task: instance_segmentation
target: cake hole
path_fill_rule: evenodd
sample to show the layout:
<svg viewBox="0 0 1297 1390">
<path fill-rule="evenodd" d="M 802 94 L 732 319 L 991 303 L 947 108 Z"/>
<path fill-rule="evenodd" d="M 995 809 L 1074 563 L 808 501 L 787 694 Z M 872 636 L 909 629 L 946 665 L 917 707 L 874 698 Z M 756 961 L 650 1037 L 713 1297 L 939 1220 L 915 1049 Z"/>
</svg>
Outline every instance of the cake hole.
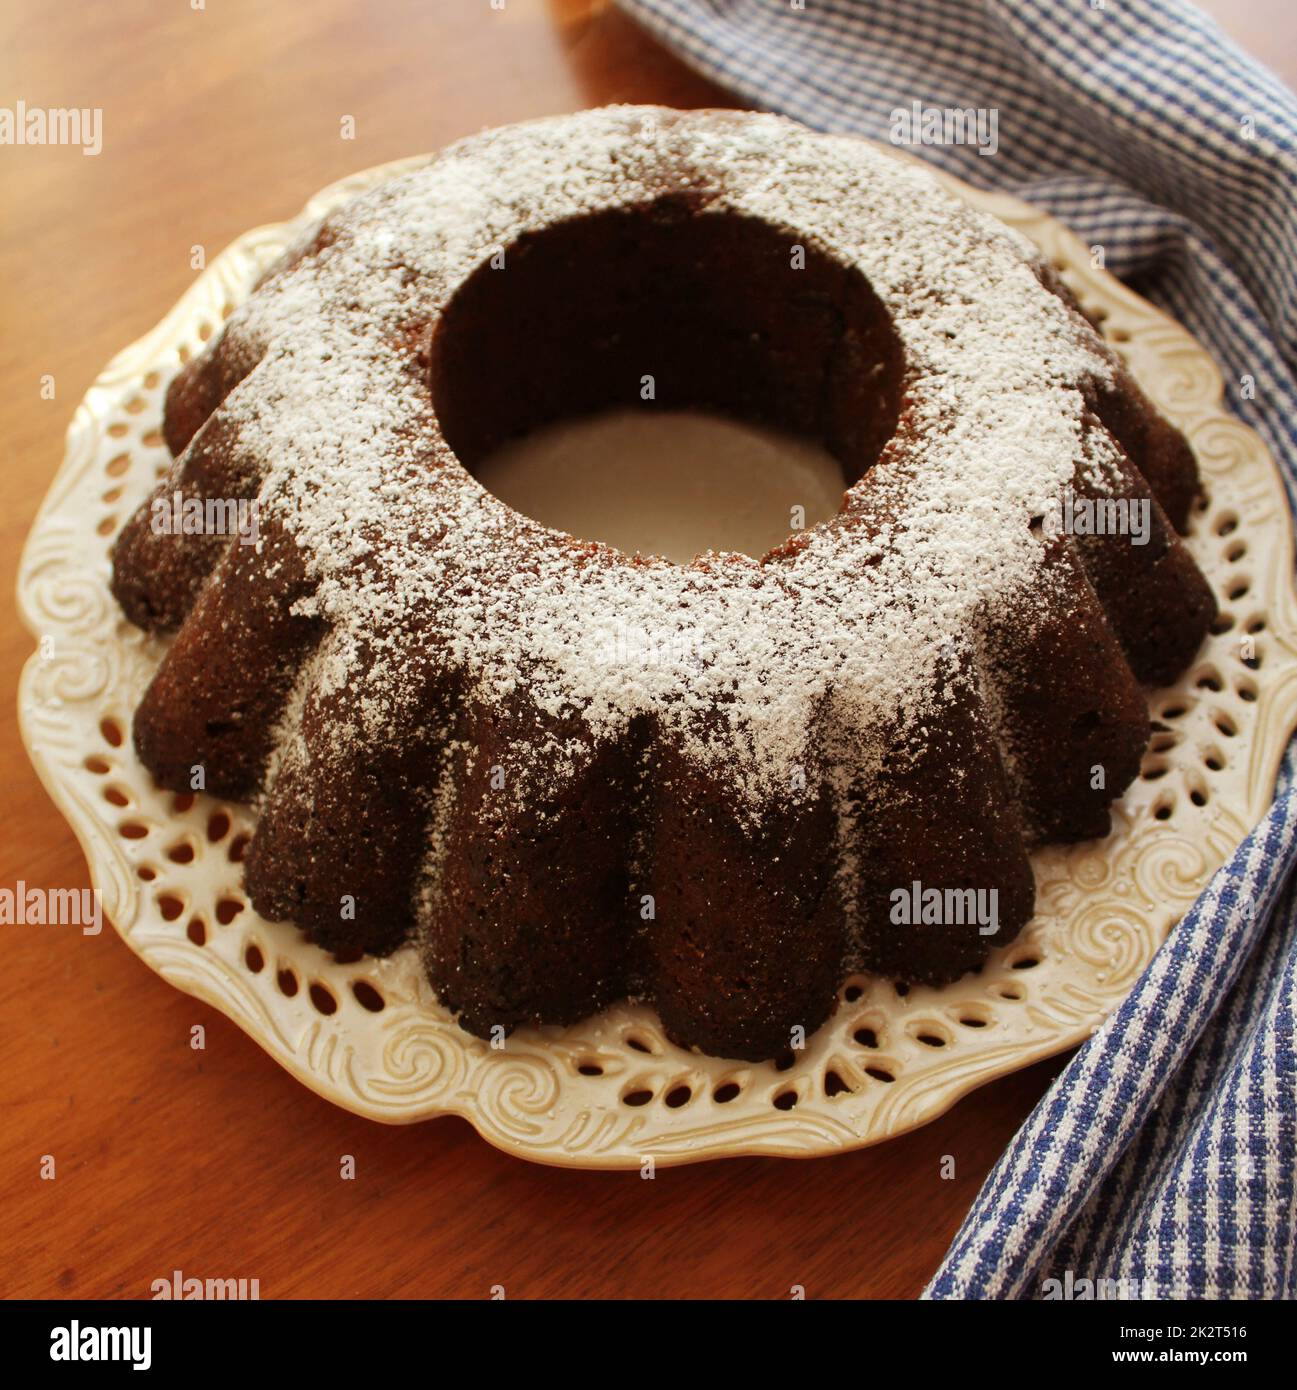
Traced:
<svg viewBox="0 0 1297 1390">
<path fill-rule="evenodd" d="M 142 435 L 141 442 L 146 446 L 150 448 L 156 448 L 163 447 L 165 442 L 162 433 L 156 429 L 152 429 Z"/>
<path fill-rule="evenodd" d="M 988 1015 L 971 1009 L 966 1009 L 958 1015 L 958 1021 L 961 1026 L 973 1029 L 979 1029 L 989 1026 L 990 1019 Z"/>
<path fill-rule="evenodd" d="M 296 975 L 290 968 L 282 967 L 277 971 L 276 978 L 277 986 L 282 994 L 287 997 L 294 997 L 298 992 L 299 985 Z"/>
<path fill-rule="evenodd" d="M 791 508 L 801 506 L 806 528 L 827 520 L 838 512 L 845 486 L 840 466 L 827 451 L 792 434 L 693 411 L 623 409 L 545 426 L 492 452 L 472 470 L 485 488 L 512 509 L 557 530 L 608 544 L 625 554 L 644 553 L 685 565 L 712 548 L 760 558 L 787 540 Z"/>
<path fill-rule="evenodd" d="M 1200 786 L 1196 785 L 1190 788 L 1189 797 L 1192 804 L 1196 807 L 1201 808 L 1207 806 L 1209 799 L 1209 793 L 1205 786 Z"/>
<path fill-rule="evenodd" d="M 119 421 L 111 424 L 107 427 L 107 432 L 110 437 L 116 438 L 120 438 L 124 436 L 129 432 L 129 428 L 128 424 Z"/>
<path fill-rule="evenodd" d="M 171 861 L 178 864 L 189 864 L 195 860 L 195 850 L 193 844 L 187 841 L 182 841 L 174 844 L 167 849 L 166 854 Z"/>
<path fill-rule="evenodd" d="M 622 1097 L 622 1103 L 631 1107 L 641 1107 L 650 1103 L 653 1098 L 653 1091 L 641 1088 L 637 1088 L 624 1093 Z"/>
<path fill-rule="evenodd" d="M 1170 769 L 1170 765 L 1165 759 L 1159 758 L 1147 759 L 1145 767 L 1141 771 L 1141 778 L 1146 781 L 1153 781 L 1164 777 Z"/>
<path fill-rule="evenodd" d="M 1164 720 L 1176 720 L 1181 718 L 1187 713 L 1187 709 L 1184 705 L 1174 704 L 1162 709 L 1160 717 Z"/>
<path fill-rule="evenodd" d="M 910 991 L 910 987 L 907 982 L 897 981 L 892 985 L 897 996 L 901 998 L 907 997 Z"/>
<path fill-rule="evenodd" d="M 111 770 L 111 766 L 107 761 L 100 757 L 92 755 L 84 760 L 84 767 L 93 774 L 101 776 L 108 774 Z"/>
<path fill-rule="evenodd" d="M 843 992 L 842 999 L 847 1003 L 853 1003 L 858 1001 L 863 995 L 863 989 L 858 985 L 853 984 L 847 986 Z"/>
<path fill-rule="evenodd" d="M 871 467 L 897 428 L 904 363 L 900 339 L 884 306 L 860 272 L 809 243 L 795 259 L 787 230 L 689 197 L 664 193 L 644 203 L 565 219 L 507 245 L 505 274 L 486 260 L 458 288 L 432 330 L 428 386 L 445 439 L 466 468 L 496 497 L 539 522 L 587 539 L 688 564 L 702 549 L 729 550 L 760 557 L 789 538 L 791 508 L 803 508 L 807 527 L 837 512 L 844 489 Z M 523 362 L 514 349 L 521 334 L 532 348 Z"/>
<path fill-rule="evenodd" d="M 114 534 L 117 528 L 116 518 L 112 515 L 108 515 L 101 521 L 96 529 L 98 534 L 106 537 Z"/>
<path fill-rule="evenodd" d="M 865 1068 L 867 1075 L 874 1079 L 884 1083 L 893 1083 L 896 1079 L 894 1073 L 884 1067 L 876 1065 L 870 1065 Z"/>
<path fill-rule="evenodd" d="M 647 1042 L 637 1035 L 628 1035 L 625 1040 L 627 1046 L 639 1052 L 651 1054 L 653 1050 Z"/>
<path fill-rule="evenodd" d="M 251 840 L 251 836 L 245 832 L 236 836 L 231 842 L 228 849 L 228 859 L 234 863 L 243 863 L 245 856 L 246 850 Z"/>
<path fill-rule="evenodd" d="M 363 959 L 365 953 L 362 947 L 358 945 L 348 945 L 335 950 L 330 953 L 334 961 L 341 964 L 353 964 Z"/>
<path fill-rule="evenodd" d="M 265 963 L 265 958 L 260 948 L 255 944 L 250 944 L 245 948 L 244 961 L 248 970 L 253 973 L 259 973 L 263 970 Z"/>
<path fill-rule="evenodd" d="M 1250 587 L 1250 581 L 1246 580 L 1241 580 L 1230 587 L 1227 591 L 1227 598 L 1232 602 L 1237 602 L 1248 594 Z"/>
<path fill-rule="evenodd" d="M 229 833 L 231 826 L 230 818 L 225 812 L 219 811 L 210 816 L 207 826 L 207 835 L 209 842 L 216 843 L 223 839 Z"/>
<path fill-rule="evenodd" d="M 1154 819 L 1163 822 L 1170 820 L 1174 812 L 1175 800 L 1173 795 L 1167 793 L 1155 803 L 1152 812 Z"/>
<path fill-rule="evenodd" d="M 106 742 L 114 747 L 121 747 L 124 741 L 123 731 L 119 722 L 111 717 L 105 717 L 100 724 L 100 731 Z"/>
<path fill-rule="evenodd" d="M 319 981 L 310 982 L 308 994 L 312 1004 L 319 1013 L 326 1016 L 334 1014 L 337 1009 L 337 1000 L 329 989 Z"/>
<path fill-rule="evenodd" d="M 199 326 L 197 331 L 200 342 L 206 343 L 211 337 L 214 330 L 213 325 L 209 322 L 204 321 Z"/>
<path fill-rule="evenodd" d="M 914 1034 L 918 1042 L 930 1048 L 942 1048 L 946 1046 L 948 1041 L 945 1037 L 930 1031 L 925 1031 Z"/>
<path fill-rule="evenodd" d="M 1198 688 L 1218 693 L 1223 689 L 1223 682 L 1218 672 L 1213 668 L 1207 668 L 1196 677 L 1195 683 Z"/>
<path fill-rule="evenodd" d="M 206 944 L 207 934 L 204 922 L 199 918 L 194 918 L 189 922 L 186 933 L 189 940 L 198 947 Z"/>
<path fill-rule="evenodd" d="M 121 787 L 114 785 L 105 788 L 102 793 L 105 800 L 111 804 L 120 808 L 124 808 L 132 804 L 130 798 Z"/>
<path fill-rule="evenodd" d="M 1225 764 L 1224 754 L 1218 749 L 1213 747 L 1204 751 L 1202 759 L 1205 766 L 1212 772 L 1219 772 L 1224 770 Z"/>
<path fill-rule="evenodd" d="M 367 980 L 360 979 L 351 981 L 351 988 L 353 995 L 362 1008 L 372 1013 L 382 1012 L 385 1007 L 385 999 L 378 989 Z"/>
<path fill-rule="evenodd" d="M 123 490 L 121 486 L 116 486 L 105 491 L 102 495 L 102 500 L 107 504 L 114 504 L 121 499 Z"/>
<path fill-rule="evenodd" d="M 157 876 L 155 869 L 148 865 L 142 865 L 137 868 L 137 875 L 143 882 L 151 882 L 155 880 Z"/>
<path fill-rule="evenodd" d="M 1231 630 L 1235 624 L 1234 616 L 1226 610 L 1222 610 L 1210 626 L 1209 630 L 1212 635 L 1220 636 Z"/>
<path fill-rule="evenodd" d="M 774 1059 L 774 1067 L 777 1072 L 784 1072 L 790 1070 L 796 1065 L 797 1058 L 793 1051 L 787 1050 Z"/>
<path fill-rule="evenodd" d="M 225 896 L 218 901 L 215 914 L 219 923 L 223 926 L 228 926 L 245 909 L 245 903 L 239 900 Z"/>
<path fill-rule="evenodd" d="M 1232 719 L 1228 714 L 1218 711 L 1213 718 L 1213 722 L 1218 731 L 1226 737 L 1231 738 L 1237 735 L 1237 727 Z"/>
<path fill-rule="evenodd" d="M 1003 985 L 997 989 L 996 993 L 999 998 L 1012 1002 L 1021 1002 L 1025 997 L 1025 991 L 1018 985 Z"/>
<path fill-rule="evenodd" d="M 1236 563 L 1246 555 L 1248 547 L 1245 541 L 1239 540 L 1228 546 L 1225 552 L 1225 558 L 1230 563 Z"/>
<path fill-rule="evenodd" d="M 853 1038 L 856 1043 L 863 1047 L 875 1049 L 880 1045 L 876 1031 L 870 1027 L 860 1027 L 854 1031 Z"/>
<path fill-rule="evenodd" d="M 1026 970 L 1036 968 L 1040 963 L 1039 957 L 1032 954 L 1028 954 L 1014 959 L 1011 963 L 1011 968 L 1015 970 Z"/>
<path fill-rule="evenodd" d="M 192 808 L 196 800 L 196 795 L 191 792 L 180 792 L 174 798 L 172 804 L 172 813 L 178 815 L 185 814 Z"/>
<path fill-rule="evenodd" d="M 1236 683 L 1236 692 L 1239 698 L 1245 702 L 1251 703 L 1256 701 L 1258 697 L 1258 689 L 1254 682 L 1247 681 L 1240 681 Z"/>
<path fill-rule="evenodd" d="M 790 1089 L 779 1092 L 773 1099 L 772 1103 L 775 1109 L 786 1112 L 796 1107 L 798 1101 L 797 1091 Z"/>
<path fill-rule="evenodd" d="M 723 1083 L 717 1087 L 713 1094 L 713 1099 L 720 1104 L 727 1104 L 740 1096 L 741 1088 L 737 1083 L 731 1081 Z"/>
<path fill-rule="evenodd" d="M 1258 616 L 1250 619 L 1246 626 L 1246 631 L 1250 634 L 1255 634 L 1264 631 L 1266 627 L 1266 620 L 1264 616 Z"/>
<path fill-rule="evenodd" d="M 670 1089 L 665 1098 L 665 1103 L 669 1108 L 677 1109 L 687 1105 L 692 1098 L 692 1091 L 690 1087 L 682 1084 Z"/>
<path fill-rule="evenodd" d="M 185 911 L 185 904 L 181 899 L 171 894 L 162 894 L 157 898 L 157 903 L 160 914 L 165 921 L 170 922 L 177 920 Z"/>
<path fill-rule="evenodd" d="M 140 840 L 146 838 L 149 833 L 149 828 L 141 823 L 134 821 L 120 823 L 118 830 L 120 836 L 128 840 Z"/>
<path fill-rule="evenodd" d="M 577 1070 L 580 1075 L 591 1077 L 603 1076 L 603 1068 L 599 1063 L 592 1061 L 585 1061 L 578 1064 Z"/>
<path fill-rule="evenodd" d="M 130 453 L 123 453 L 115 456 L 105 465 L 105 473 L 112 477 L 121 477 L 128 471 L 131 461 Z"/>
<path fill-rule="evenodd" d="M 1224 537 L 1230 535 L 1237 529 L 1239 520 L 1237 514 L 1232 511 L 1227 511 L 1218 518 L 1215 527 L 1215 533 L 1219 536 Z"/>
</svg>

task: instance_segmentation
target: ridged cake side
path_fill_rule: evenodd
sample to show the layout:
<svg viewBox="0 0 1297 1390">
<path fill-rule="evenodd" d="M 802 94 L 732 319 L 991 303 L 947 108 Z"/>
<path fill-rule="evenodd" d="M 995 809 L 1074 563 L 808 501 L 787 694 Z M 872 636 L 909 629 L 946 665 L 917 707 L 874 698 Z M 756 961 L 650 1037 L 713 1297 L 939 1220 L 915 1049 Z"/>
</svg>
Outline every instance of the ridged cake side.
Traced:
<svg viewBox="0 0 1297 1390">
<path fill-rule="evenodd" d="M 861 968 L 934 984 L 957 977 L 1018 932 L 1033 912 L 1030 844 L 1106 834 L 1111 803 L 1135 775 L 1150 731 L 1141 682 L 1167 682 L 1192 658 L 1216 607 L 1179 537 L 1198 486 L 1192 457 L 1027 245 L 873 148 L 765 116 L 612 107 L 479 135 L 349 204 L 292 251 L 169 390 L 164 433 L 177 462 L 154 497 L 257 501 L 258 540 L 158 533 L 151 498 L 117 540 L 113 590 L 134 623 L 175 637 L 134 719 L 136 748 L 161 785 L 185 790 L 198 763 L 213 793 L 262 805 L 244 874 L 257 911 L 296 922 L 326 949 L 384 952 L 417 940 L 439 996 L 473 1032 L 577 1019 L 627 994 L 653 1001 L 673 1039 L 725 1056 L 769 1058 L 825 1020 L 845 974 Z M 576 540 L 520 517 L 481 489 L 464 465 L 544 416 L 634 401 L 648 371 L 660 376 L 658 403 L 729 410 L 822 436 L 852 480 L 840 514 L 764 558 L 708 554 L 686 568 Z M 970 920 L 897 925 L 894 895 L 913 885 L 997 893 L 997 931 Z M 1148 540 L 1059 533 L 1050 521 L 1061 497 L 1147 503 Z M 596 264 L 611 268 L 605 294 L 584 289 Z"/>
</svg>

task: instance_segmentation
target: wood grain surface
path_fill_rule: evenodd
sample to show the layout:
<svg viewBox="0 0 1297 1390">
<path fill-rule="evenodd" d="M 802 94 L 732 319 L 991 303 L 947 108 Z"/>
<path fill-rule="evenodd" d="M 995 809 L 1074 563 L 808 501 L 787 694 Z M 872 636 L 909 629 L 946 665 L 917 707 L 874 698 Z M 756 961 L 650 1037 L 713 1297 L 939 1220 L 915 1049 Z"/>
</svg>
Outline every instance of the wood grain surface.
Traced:
<svg viewBox="0 0 1297 1390">
<path fill-rule="evenodd" d="M 1036 1066 L 972 1095 L 941 1120 L 897 1142 L 833 1160 L 728 1162 L 660 1172 L 654 1180 L 543 1169 L 496 1153 L 458 1119 L 390 1129 L 345 1115 L 294 1082 L 221 1016 L 163 984 L 109 931 L 91 939 L 70 928 L 5 926 L 0 1007 L 0 1296 L 148 1297 L 152 1280 L 172 1274 L 259 1279 L 262 1297 L 486 1297 L 498 1285 L 511 1297 L 786 1297 L 796 1284 L 810 1297 L 914 1297 L 930 1275 L 988 1170 L 1063 1061 Z M 481 127 L 615 100 L 687 106 L 732 103 L 598 0 L 509 0 L 502 13 L 485 0 L 317 0 L 310 4 L 125 0 L 112 4 L 11 2 L 0 13 L 0 105 L 103 107 L 104 151 L 93 159 L 70 147 L 0 149 L 0 365 L 4 498 L 0 543 L 10 593 L 28 524 L 61 458 L 63 432 L 80 396 L 111 355 L 155 324 L 191 281 L 190 247 L 214 253 L 249 226 L 290 216 L 320 186 L 355 169 L 435 147 Z M 0 886 L 81 887 L 89 880 L 76 842 L 38 783 L 19 742 L 13 687 L 32 644 L 7 603 L 0 638 L 10 698 L 0 703 Z M 1293 10 L 1250 9 L 1257 47 L 1281 72 L 1292 64 Z M 190 1050 L 193 1024 L 206 1026 L 206 1050 Z M 55 1156 L 55 1180 L 41 1179 L 42 1156 Z M 343 1155 L 355 1156 L 355 1180 L 340 1177 Z M 339 137 L 346 116 L 355 117 L 355 140 Z M 55 378 L 54 400 L 41 398 L 44 375 Z"/>
</svg>

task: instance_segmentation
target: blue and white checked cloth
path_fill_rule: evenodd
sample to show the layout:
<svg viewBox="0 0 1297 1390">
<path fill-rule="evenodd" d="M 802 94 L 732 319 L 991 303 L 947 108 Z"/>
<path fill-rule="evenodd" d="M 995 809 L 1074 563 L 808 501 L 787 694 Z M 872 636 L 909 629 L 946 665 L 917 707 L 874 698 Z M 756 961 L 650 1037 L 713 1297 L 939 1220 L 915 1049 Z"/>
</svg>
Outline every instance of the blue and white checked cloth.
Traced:
<svg viewBox="0 0 1297 1390">
<path fill-rule="evenodd" d="M 1297 490 L 1297 100 L 1197 11 L 1171 0 L 696 0 L 620 0 L 626 10 L 700 69 L 754 106 L 782 111 L 816 127 L 888 139 L 892 109 L 912 106 L 996 109 L 999 153 L 983 159 L 972 144 L 924 147 L 925 157 L 973 184 L 1006 189 L 1049 210 L 1106 251 L 1106 266 L 1177 317 L 1210 349 L 1229 383 L 1255 377 L 1255 399 L 1230 391 L 1229 407 L 1263 436 L 1283 468 L 1291 500 Z M 1297 1066 L 1293 1053 L 1297 993 L 1297 904 L 1288 876 L 1297 837 L 1296 759 L 1290 747 L 1272 809 L 1172 935 L 1124 1005 L 1060 1075 L 993 1170 L 925 1294 L 932 1298 L 1042 1297 L 1048 1280 L 1115 1280 L 1126 1297 L 1297 1297 Z"/>
</svg>

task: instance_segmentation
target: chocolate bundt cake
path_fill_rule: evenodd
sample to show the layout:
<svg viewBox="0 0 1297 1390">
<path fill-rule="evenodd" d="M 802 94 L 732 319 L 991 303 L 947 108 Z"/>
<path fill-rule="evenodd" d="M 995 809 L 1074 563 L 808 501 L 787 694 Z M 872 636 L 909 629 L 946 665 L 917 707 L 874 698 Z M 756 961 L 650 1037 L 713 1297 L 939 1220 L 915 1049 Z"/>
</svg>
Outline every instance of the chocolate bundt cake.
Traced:
<svg viewBox="0 0 1297 1390">
<path fill-rule="evenodd" d="M 1136 774 L 1150 729 L 1142 683 L 1167 683 L 1189 663 L 1216 611 L 1210 590 L 1179 539 L 1198 487 L 1192 454 L 1093 330 L 1053 271 L 1022 238 L 946 194 L 927 173 L 854 139 L 823 136 L 774 116 L 622 107 L 527 123 L 474 136 L 347 203 L 290 250 L 167 392 L 164 436 L 177 461 L 158 498 L 256 500 L 257 538 L 155 529 L 151 498 L 116 542 L 113 590 L 131 621 L 175 636 L 134 718 L 135 748 L 162 787 L 188 789 L 199 764 L 210 793 L 261 805 L 244 872 L 251 903 L 267 918 L 294 921 L 325 949 L 385 953 L 416 942 L 438 996 L 472 1033 L 577 1020 L 627 995 L 654 1003 L 671 1038 L 714 1054 L 762 1060 L 825 1020 L 847 973 L 862 969 L 913 982 L 949 982 L 1016 935 L 1034 911 L 1029 845 L 1107 834 L 1110 805 Z M 623 406 L 716 411 L 822 440 L 844 470 L 842 511 L 760 559 L 709 552 L 685 567 L 572 537 L 517 515 L 478 484 L 472 469 L 502 442 L 552 420 Z M 1144 507 L 1147 541 L 1053 525 L 1062 498 Z M 908 913 L 934 890 L 950 911 Z"/>
</svg>

